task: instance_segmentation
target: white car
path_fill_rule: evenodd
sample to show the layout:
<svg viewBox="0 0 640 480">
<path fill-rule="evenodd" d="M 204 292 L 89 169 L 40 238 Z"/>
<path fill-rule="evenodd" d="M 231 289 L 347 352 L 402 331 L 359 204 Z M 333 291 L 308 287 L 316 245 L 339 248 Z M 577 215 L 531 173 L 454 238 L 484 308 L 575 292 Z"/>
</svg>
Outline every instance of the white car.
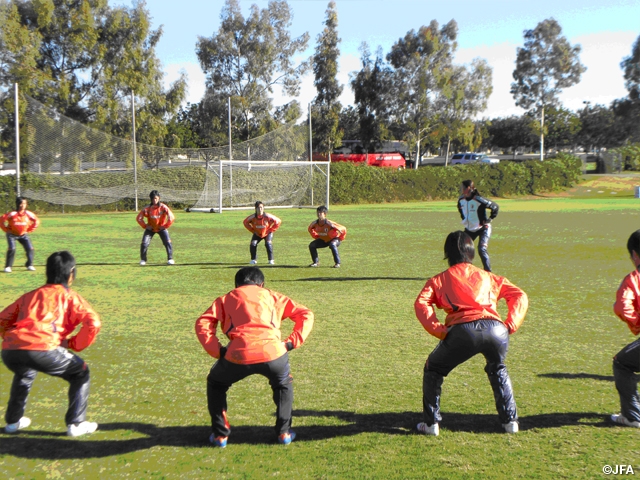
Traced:
<svg viewBox="0 0 640 480">
<path fill-rule="evenodd" d="M 451 165 L 463 164 L 478 163 L 491 164 L 495 164 L 500 162 L 500 160 L 496 158 L 492 158 L 485 154 L 475 153 L 459 153 L 453 155 L 451 159 Z"/>
</svg>

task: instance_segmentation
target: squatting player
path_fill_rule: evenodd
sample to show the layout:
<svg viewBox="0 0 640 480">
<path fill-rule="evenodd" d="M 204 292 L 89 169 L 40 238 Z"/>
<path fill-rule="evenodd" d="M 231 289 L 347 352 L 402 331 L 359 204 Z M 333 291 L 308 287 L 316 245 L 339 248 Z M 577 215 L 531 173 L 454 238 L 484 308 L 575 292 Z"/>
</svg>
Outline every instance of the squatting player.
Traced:
<svg viewBox="0 0 640 480">
<path fill-rule="evenodd" d="M 3 340 L 1 357 L 4 363 L 14 374 L 8 405 L 5 415 L 5 432 L 14 433 L 30 425 L 31 420 L 23 416 L 29 393 L 38 372 L 61 378 L 69 383 L 68 397 L 69 403 L 65 418 L 68 435 L 74 437 L 94 432 L 98 427 L 97 423 L 85 421 L 90 383 L 90 373 L 87 364 L 70 350 L 78 352 L 93 344 L 101 326 L 99 316 L 81 296 L 70 289 L 75 276 L 75 259 L 69 251 L 61 251 L 50 254 L 46 264 L 47 281 L 45 285 L 22 296 L 0 313 L 0 336 Z M 71 336 L 78 325 L 82 325 L 79 332 Z"/>
<path fill-rule="evenodd" d="M 281 221 L 277 216 L 264 212 L 264 204 L 260 201 L 255 202 L 255 213 L 244 219 L 243 223 L 246 229 L 252 233 L 250 245 L 250 251 L 251 259 L 250 264 L 257 264 L 257 245 L 264 239 L 268 258 L 269 264 L 274 264 L 273 249 L 273 234 L 281 226 Z"/>
<path fill-rule="evenodd" d="M 414 304 L 417 317 L 427 332 L 441 340 L 429 356 L 424 367 L 423 386 L 423 403 L 424 421 L 416 426 L 419 432 L 436 437 L 439 433 L 441 388 L 444 378 L 456 367 L 479 353 L 485 357 L 486 363 L 485 370 L 494 394 L 497 411 L 504 430 L 508 433 L 516 433 L 519 429 L 516 405 L 509 376 L 505 364 L 510 334 L 514 333 L 523 322 L 528 306 L 528 299 L 525 293 L 506 279 L 480 269 L 472 265 L 475 252 L 472 238 L 464 232 L 458 231 L 449 234 L 444 244 L 444 252 L 450 268 L 428 280 Z M 508 311 L 507 319 L 502 322 L 496 307 L 497 301 L 502 298 L 506 300 Z M 443 309 L 447 315 L 443 325 L 435 315 L 435 308 Z"/>
<path fill-rule="evenodd" d="M 348 230 L 343 226 L 326 218 L 328 211 L 325 205 L 317 207 L 317 219 L 309 225 L 308 230 L 314 240 L 309 245 L 309 251 L 313 262 L 308 267 L 318 267 L 319 259 L 317 249 L 329 247 L 332 253 L 334 261 L 334 268 L 339 268 L 341 264 L 338 248 L 341 243 L 345 238 Z"/>
<path fill-rule="evenodd" d="M 640 339 L 637 339 L 618 352 L 613 359 L 613 369 L 616 388 L 620 396 L 621 413 L 612 415 L 611 418 L 615 423 L 626 426 L 640 428 L 640 397 L 638 393 L 636 373 L 640 371 Z M 634 271 L 624 278 L 617 292 L 614 307 L 615 314 L 626 323 L 633 334 L 637 336 L 640 332 L 640 230 L 636 230 L 628 239 L 627 247 L 631 260 L 635 267 Z"/>
<path fill-rule="evenodd" d="M 16 241 L 20 243 L 25 250 L 27 258 L 26 266 L 27 270 L 33 271 L 37 270 L 33 267 L 34 249 L 28 234 L 34 231 L 40 224 L 39 220 L 35 214 L 27 209 L 28 204 L 26 199 L 19 196 L 16 200 L 16 210 L 7 213 L 0 218 L 0 227 L 6 234 L 8 245 L 4 272 L 11 273 L 15 257 L 16 247 Z"/>
<path fill-rule="evenodd" d="M 488 252 L 488 245 L 492 230 L 491 221 L 498 216 L 499 208 L 497 204 L 481 196 L 478 192 L 472 180 L 466 180 L 461 183 L 460 191 L 461 195 L 458 200 L 457 207 L 465 227 L 465 232 L 474 240 L 479 237 L 478 250 L 485 271 L 491 272 L 491 267 Z M 491 211 L 490 216 L 487 218 L 487 208 Z"/>
<path fill-rule="evenodd" d="M 160 202 L 160 196 L 157 190 L 152 190 L 149 195 L 151 203 L 140 211 L 136 219 L 138 223 L 144 230 L 140 251 L 141 260 L 139 265 L 146 265 L 148 248 L 153 237 L 157 233 L 160 237 L 166 250 L 168 259 L 167 264 L 174 265 L 172 243 L 167 229 L 172 225 L 175 219 L 174 214 L 168 206 Z"/>
<path fill-rule="evenodd" d="M 207 379 L 207 393 L 208 407 L 212 422 L 212 432 L 208 441 L 219 447 L 225 447 L 231 430 L 227 418 L 227 391 L 235 383 L 250 375 L 260 374 L 269 380 L 276 406 L 276 422 L 275 429 L 278 443 L 287 445 L 294 440 L 295 434 L 291 429 L 292 415 L 293 389 L 288 356 L 288 352 L 301 346 L 312 330 L 314 319 L 313 313 L 302 305 L 297 304 L 284 295 L 264 288 L 264 275 L 258 267 L 244 267 L 236 273 L 234 290 L 216 299 L 197 321 L 195 327 L 198 338 L 207 353 L 218 360 L 211 369 Z M 294 323 L 293 332 L 283 341 L 280 330 L 281 321 L 289 317 Z M 216 335 L 218 324 L 230 341 L 226 346 L 222 346 Z"/>
</svg>

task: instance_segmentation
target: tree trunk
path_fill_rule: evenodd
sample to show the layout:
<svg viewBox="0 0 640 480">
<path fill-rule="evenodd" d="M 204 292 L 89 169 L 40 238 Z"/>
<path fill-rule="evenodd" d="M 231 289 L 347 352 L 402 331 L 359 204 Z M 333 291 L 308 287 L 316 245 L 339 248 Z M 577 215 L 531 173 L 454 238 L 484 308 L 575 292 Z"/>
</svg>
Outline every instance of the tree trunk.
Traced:
<svg viewBox="0 0 640 480">
<path fill-rule="evenodd" d="M 449 136 L 447 146 L 445 160 L 445 166 L 448 166 L 449 153 L 451 140 Z"/>
</svg>

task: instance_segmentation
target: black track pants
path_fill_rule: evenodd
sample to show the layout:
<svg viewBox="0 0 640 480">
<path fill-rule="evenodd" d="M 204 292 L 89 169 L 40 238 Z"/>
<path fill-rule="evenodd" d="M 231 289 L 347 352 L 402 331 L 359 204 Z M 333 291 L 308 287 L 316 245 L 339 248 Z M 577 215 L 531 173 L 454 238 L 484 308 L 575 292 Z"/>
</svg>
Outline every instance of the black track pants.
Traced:
<svg viewBox="0 0 640 480">
<path fill-rule="evenodd" d="M 273 246 L 272 242 L 273 238 L 273 231 L 263 238 L 253 233 L 250 244 L 250 250 L 251 260 L 257 260 L 257 247 L 260 241 L 264 240 L 268 258 L 268 260 L 273 260 Z"/>
<path fill-rule="evenodd" d="M 484 270 L 491 272 L 491 267 L 490 260 L 488 252 L 488 245 L 490 238 L 492 229 L 491 224 L 487 224 L 478 230 L 474 232 L 472 232 L 465 228 L 465 232 L 474 240 L 479 237 L 478 248 L 478 252 L 482 262 Z"/>
<path fill-rule="evenodd" d="M 633 421 L 640 422 L 640 399 L 637 388 L 638 381 L 636 375 L 640 370 L 640 338 L 625 347 L 614 357 L 613 364 L 613 370 L 616 388 L 620 396 L 621 412 L 628 420 Z"/>
<path fill-rule="evenodd" d="M 165 229 L 158 232 L 154 232 L 151 230 L 146 230 L 144 231 L 140 249 L 140 256 L 143 261 L 147 262 L 147 253 L 151 240 L 156 233 L 159 235 L 165 247 L 167 255 L 167 259 L 170 260 L 173 258 L 172 249 L 172 243 L 169 235 L 168 230 Z"/>
<path fill-rule="evenodd" d="M 229 362 L 224 359 L 218 360 L 211 369 L 207 379 L 207 393 L 208 407 L 212 422 L 212 431 L 216 437 L 221 436 L 229 436 L 230 428 L 226 415 L 227 407 L 227 400 L 226 395 L 229 388 L 235 383 L 251 375 L 258 374 L 265 376 L 269 380 L 273 395 L 273 400 L 276 406 L 276 422 L 275 429 L 277 435 L 288 432 L 291 426 L 292 418 L 293 390 L 292 380 L 287 352 L 278 359 L 269 362 L 247 365 L 242 365 Z"/>
<path fill-rule="evenodd" d="M 25 251 L 27 258 L 26 267 L 32 266 L 34 257 L 34 248 L 28 235 L 16 236 L 7 232 L 6 236 L 8 244 L 8 249 L 6 255 L 5 267 L 13 267 L 16 251 L 16 241 L 22 245 Z"/>
<path fill-rule="evenodd" d="M 87 364 L 79 357 L 64 348 L 60 347 L 52 351 L 2 350 L 2 359 L 8 369 L 14 372 L 9 401 L 5 416 L 6 424 L 16 423 L 24 414 L 29 393 L 38 372 L 61 378 L 69 382 L 68 400 L 69 404 L 65 419 L 66 425 L 75 424 L 85 421 L 90 382 L 90 373 Z"/>
<path fill-rule="evenodd" d="M 335 238 L 330 241 L 331 242 L 326 242 L 321 239 L 316 239 L 312 241 L 309 245 L 309 249 L 312 260 L 314 263 L 318 263 L 319 259 L 317 249 L 329 247 L 332 253 L 335 264 L 341 264 L 338 248 L 341 243 L 339 239 Z"/>
<path fill-rule="evenodd" d="M 441 421 L 440 408 L 441 387 L 444 379 L 453 369 L 479 353 L 485 357 L 487 363 L 485 369 L 494 394 L 497 411 L 500 419 L 503 424 L 517 419 L 516 403 L 513 394 L 511 382 L 504 362 L 507 354 L 509 336 L 508 331 L 502 322 L 495 320 L 479 320 L 471 322 L 455 325 L 449 329 L 448 333 L 444 340 L 439 343 L 430 355 L 424 367 L 423 388 L 423 401 L 424 421 L 428 426 Z"/>
</svg>

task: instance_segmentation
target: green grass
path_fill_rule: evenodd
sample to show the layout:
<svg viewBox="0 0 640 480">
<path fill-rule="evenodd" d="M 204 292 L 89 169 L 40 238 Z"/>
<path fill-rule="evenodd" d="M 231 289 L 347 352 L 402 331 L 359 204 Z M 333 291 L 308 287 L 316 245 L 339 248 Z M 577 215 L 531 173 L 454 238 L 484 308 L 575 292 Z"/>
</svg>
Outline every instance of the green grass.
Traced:
<svg viewBox="0 0 640 480">
<path fill-rule="evenodd" d="M 542 478 L 593 478 L 601 475 L 603 465 L 636 464 L 640 449 L 636 430 L 611 426 L 606 416 L 620 410 L 611 372 L 611 357 L 634 338 L 611 311 L 619 281 L 632 269 L 625 247 L 629 233 L 638 227 L 638 200 L 630 198 L 499 200 L 499 201 L 500 210 L 489 248 L 495 272 L 508 278 L 529 293 L 530 310 L 523 326 L 512 338 L 507 361 L 519 409 L 521 432 L 511 437 L 502 433 L 481 357 L 477 357 L 451 372 L 443 386 L 441 435 L 434 439 L 412 433 L 421 416 L 421 386 L 424 361 L 438 341 L 424 331 L 413 313 L 413 302 L 428 277 L 445 269 L 442 248 L 446 234 L 461 227 L 454 202 L 332 207 L 329 217 L 348 227 L 348 236 L 340 249 L 344 267 L 334 271 L 329 249 L 320 250 L 321 268 L 309 269 L 307 225 L 315 218 L 313 210 L 278 210 L 284 224 L 273 240 L 277 266 L 264 268 L 268 287 L 287 294 L 316 312 L 316 324 L 306 344 L 291 354 L 295 393 L 294 426 L 299 438 L 289 447 L 275 445 L 273 406 L 267 381 L 255 376 L 233 386 L 229 393 L 229 417 L 233 430 L 226 450 L 208 446 L 209 421 L 204 384 L 213 361 L 200 346 L 194 332 L 194 322 L 216 297 L 231 290 L 236 269 L 249 261 L 249 235 L 240 222 L 249 213 L 200 214 L 179 212 L 171 231 L 177 265 L 167 268 L 161 241 L 154 237 L 147 267 L 137 266 L 141 232 L 132 214 L 43 215 L 41 228 L 33 234 L 38 272 L 23 272 L 24 253 L 19 249 L 13 274 L 0 276 L 0 307 L 44 282 L 44 260 L 53 250 L 70 249 L 79 262 L 79 277 L 74 287 L 102 316 L 103 328 L 96 343 L 81 354 L 93 371 L 88 419 L 99 422 L 99 432 L 76 440 L 65 437 L 66 383 L 41 374 L 33 387 L 27 412 L 34 424 L 18 436 L 0 435 L 0 473 L 7 478 Z M 7 404 L 11 373 L 0 366 L 0 410 Z M 259 246 L 259 266 L 267 264 L 263 244 Z"/>
</svg>

